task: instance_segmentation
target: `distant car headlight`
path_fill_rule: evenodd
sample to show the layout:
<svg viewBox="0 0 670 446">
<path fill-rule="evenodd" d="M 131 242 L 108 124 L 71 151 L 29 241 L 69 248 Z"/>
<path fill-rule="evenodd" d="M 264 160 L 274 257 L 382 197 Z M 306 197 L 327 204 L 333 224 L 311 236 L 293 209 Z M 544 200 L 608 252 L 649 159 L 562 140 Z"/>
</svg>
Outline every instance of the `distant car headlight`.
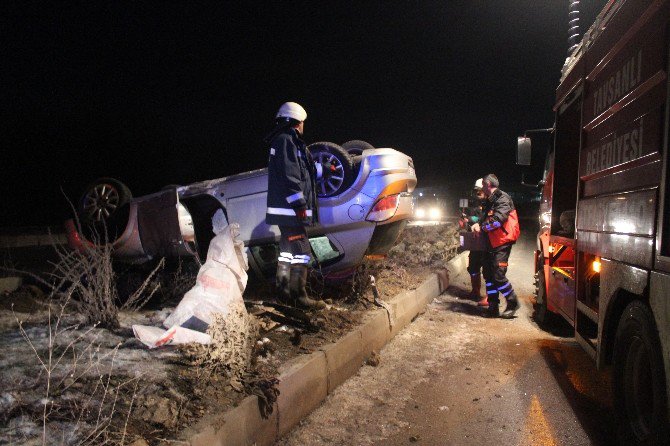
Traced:
<svg viewBox="0 0 670 446">
<path fill-rule="evenodd" d="M 436 220 L 434 219 L 439 219 L 441 216 L 441 211 L 437 208 L 431 208 L 429 212 L 430 218 Z"/>
<path fill-rule="evenodd" d="M 390 195 L 377 201 L 369 213 L 366 219 L 368 221 L 372 221 L 379 222 L 387 220 L 394 216 L 397 210 L 399 202 L 398 199 L 398 195 Z"/>
<path fill-rule="evenodd" d="M 417 218 L 425 218 L 426 214 L 425 210 L 423 209 L 417 209 L 415 214 Z"/>
</svg>

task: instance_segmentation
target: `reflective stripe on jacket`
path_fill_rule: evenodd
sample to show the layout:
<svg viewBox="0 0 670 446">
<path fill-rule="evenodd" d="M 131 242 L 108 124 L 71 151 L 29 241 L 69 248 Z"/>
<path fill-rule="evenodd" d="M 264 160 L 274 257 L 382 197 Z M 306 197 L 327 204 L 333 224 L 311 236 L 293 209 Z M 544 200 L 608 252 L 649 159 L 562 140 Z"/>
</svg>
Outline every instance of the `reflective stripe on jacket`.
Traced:
<svg viewBox="0 0 670 446">
<path fill-rule="evenodd" d="M 304 143 L 293 128 L 287 128 L 272 139 L 270 147 L 268 167 L 268 187 L 266 221 L 267 225 L 294 226 L 299 226 L 312 224 L 318 220 L 314 179 L 316 174 L 314 163 Z M 307 208 L 307 221 L 301 222 L 296 216 L 296 209 Z"/>
</svg>

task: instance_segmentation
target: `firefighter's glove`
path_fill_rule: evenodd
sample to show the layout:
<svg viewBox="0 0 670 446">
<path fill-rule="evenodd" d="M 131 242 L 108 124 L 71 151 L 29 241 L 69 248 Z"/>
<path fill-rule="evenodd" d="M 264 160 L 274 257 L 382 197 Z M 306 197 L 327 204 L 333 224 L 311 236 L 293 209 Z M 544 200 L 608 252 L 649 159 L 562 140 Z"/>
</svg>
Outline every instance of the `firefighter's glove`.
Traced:
<svg viewBox="0 0 670 446">
<path fill-rule="evenodd" d="M 307 213 L 307 209 L 306 207 L 302 207 L 295 210 L 296 215 L 299 221 L 304 224 L 309 223 L 309 219 Z"/>
<path fill-rule="evenodd" d="M 488 222 L 483 225 L 482 229 L 486 232 L 490 232 L 501 227 L 501 223 L 498 221 L 494 221 L 492 222 Z"/>
</svg>

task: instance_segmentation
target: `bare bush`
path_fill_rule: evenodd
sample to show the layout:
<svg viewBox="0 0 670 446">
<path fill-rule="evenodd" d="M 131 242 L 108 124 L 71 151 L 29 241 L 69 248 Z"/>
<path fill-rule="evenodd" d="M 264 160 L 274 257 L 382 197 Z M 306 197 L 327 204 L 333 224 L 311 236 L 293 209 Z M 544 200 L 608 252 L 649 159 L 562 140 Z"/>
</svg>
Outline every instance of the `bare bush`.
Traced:
<svg viewBox="0 0 670 446">
<path fill-rule="evenodd" d="M 101 348 L 101 331 L 96 323 L 83 331 L 78 324 L 71 325 L 67 323 L 66 309 L 71 300 L 75 287 L 71 287 L 67 295 L 56 305 L 49 305 L 46 330 L 30 336 L 22 321 L 14 313 L 21 336 L 34 355 L 38 372 L 32 389 L 42 389 L 41 414 L 33 414 L 42 427 L 41 440 L 42 445 L 58 443 L 83 445 L 104 444 L 121 444 L 125 442 L 127 425 L 139 381 L 138 377 L 123 379 L 114 376 L 115 361 L 120 342 L 110 349 Z M 132 395 L 129 402 L 120 396 L 128 393 Z"/>
<path fill-rule="evenodd" d="M 212 343 L 204 347 L 204 353 L 201 357 L 203 364 L 209 371 L 233 378 L 241 376 L 250 364 L 254 346 L 259 334 L 259 326 L 254 316 L 248 314 L 245 308 L 234 308 L 227 316 L 216 315 L 207 332 L 212 338 Z"/>
<path fill-rule="evenodd" d="M 162 288 L 160 281 L 156 280 L 158 275 L 165 265 L 165 258 L 161 258 L 161 259 L 151 272 L 146 277 L 140 285 L 129 297 L 120 308 L 132 311 L 136 311 L 142 308 L 154 295 L 158 291 Z"/>
<path fill-rule="evenodd" d="M 197 269 L 190 268 L 191 265 L 186 263 L 180 258 L 178 262 L 177 267 L 172 273 L 166 275 L 161 286 L 161 292 L 163 301 L 171 302 L 181 300 L 186 292 L 193 288 L 196 282 L 197 274 Z"/>
<path fill-rule="evenodd" d="M 84 319 L 85 324 L 96 323 L 103 327 L 114 328 L 119 327 L 117 301 L 116 274 L 113 268 L 111 244 L 87 246 L 84 252 L 72 251 L 57 247 L 59 260 L 53 263 L 53 270 L 50 274 L 52 290 L 62 299 L 67 299 Z"/>
</svg>

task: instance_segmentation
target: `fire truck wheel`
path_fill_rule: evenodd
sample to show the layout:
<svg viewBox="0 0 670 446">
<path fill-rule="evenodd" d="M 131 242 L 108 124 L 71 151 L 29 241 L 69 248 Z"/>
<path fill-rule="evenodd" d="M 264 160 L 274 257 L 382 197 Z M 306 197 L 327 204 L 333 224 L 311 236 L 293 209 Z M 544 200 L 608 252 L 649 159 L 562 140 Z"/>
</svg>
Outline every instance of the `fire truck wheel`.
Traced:
<svg viewBox="0 0 670 446">
<path fill-rule="evenodd" d="M 613 389 L 616 415 L 618 420 L 620 443 L 628 445 L 652 445 L 665 444 L 668 433 L 665 376 L 660 343 L 651 310 L 641 301 L 633 301 L 625 309 L 618 326 L 615 340 L 613 362 Z"/>
<path fill-rule="evenodd" d="M 542 270 L 541 269 L 536 272 L 536 303 L 534 307 L 533 319 L 538 323 L 538 325 L 545 329 L 551 327 L 556 321 L 555 314 L 548 310 L 546 294 L 545 278 Z"/>
</svg>

